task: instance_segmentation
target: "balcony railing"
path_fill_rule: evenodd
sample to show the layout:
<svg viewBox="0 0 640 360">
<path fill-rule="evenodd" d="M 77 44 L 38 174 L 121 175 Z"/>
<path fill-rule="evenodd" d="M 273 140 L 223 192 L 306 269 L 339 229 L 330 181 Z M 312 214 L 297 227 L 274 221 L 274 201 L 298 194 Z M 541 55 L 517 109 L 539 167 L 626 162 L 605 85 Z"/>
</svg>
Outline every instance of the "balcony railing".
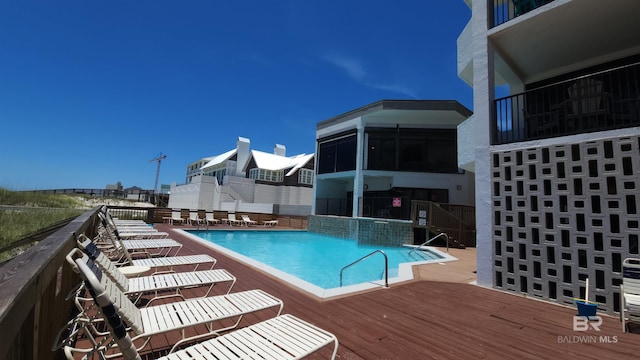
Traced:
<svg viewBox="0 0 640 360">
<path fill-rule="evenodd" d="M 495 100 L 495 120 L 492 124 L 492 144 L 496 145 L 538 139 L 542 139 L 575 134 L 640 126 L 640 61 L 631 64 L 593 73 L 548 85 L 507 97 Z"/>
<path fill-rule="evenodd" d="M 516 17 L 524 14 L 555 0 L 493 0 L 493 13 L 492 11 L 493 18 L 491 23 L 493 27 L 500 25 Z"/>
</svg>

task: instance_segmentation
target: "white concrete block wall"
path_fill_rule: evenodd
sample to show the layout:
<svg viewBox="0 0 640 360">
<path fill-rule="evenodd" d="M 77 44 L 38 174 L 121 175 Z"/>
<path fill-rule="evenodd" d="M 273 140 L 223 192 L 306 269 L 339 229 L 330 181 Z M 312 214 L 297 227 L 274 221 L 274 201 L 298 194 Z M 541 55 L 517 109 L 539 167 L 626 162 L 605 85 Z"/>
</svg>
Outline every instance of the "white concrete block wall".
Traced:
<svg viewBox="0 0 640 360">
<path fill-rule="evenodd" d="M 537 146 L 515 148 L 503 147 L 491 153 L 492 193 L 487 195 L 494 218 L 492 225 L 493 258 L 487 263 L 492 266 L 495 287 L 572 306 L 574 298 L 583 296 L 585 279 L 590 278 L 590 299 L 599 303 L 599 309 L 612 314 L 617 311 L 619 296 L 618 285 L 622 278 L 622 262 L 626 257 L 638 257 L 638 231 L 640 227 L 639 202 L 640 175 L 638 145 L 640 141 L 640 128 L 635 128 L 569 137 L 542 142 Z"/>
</svg>

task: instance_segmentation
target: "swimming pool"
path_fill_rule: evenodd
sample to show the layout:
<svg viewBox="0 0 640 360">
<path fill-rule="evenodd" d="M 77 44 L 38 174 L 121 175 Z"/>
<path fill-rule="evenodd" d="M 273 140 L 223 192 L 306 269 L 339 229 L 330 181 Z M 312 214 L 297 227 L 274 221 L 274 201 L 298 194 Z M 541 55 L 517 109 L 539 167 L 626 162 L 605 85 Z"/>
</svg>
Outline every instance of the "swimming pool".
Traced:
<svg viewBox="0 0 640 360">
<path fill-rule="evenodd" d="M 412 279 L 411 265 L 452 260 L 451 256 L 431 248 L 426 251 L 413 251 L 408 247 L 386 247 L 366 245 L 358 245 L 357 241 L 301 231 L 188 231 L 187 233 L 206 242 L 215 249 L 279 277 L 318 296 L 324 297 L 355 290 L 354 286 L 360 288 L 373 284 L 379 286 L 384 284 L 384 256 L 378 253 L 344 270 L 342 280 L 342 288 L 340 284 L 340 272 L 343 267 L 377 250 L 382 250 L 387 255 L 389 263 L 389 283 Z"/>
</svg>

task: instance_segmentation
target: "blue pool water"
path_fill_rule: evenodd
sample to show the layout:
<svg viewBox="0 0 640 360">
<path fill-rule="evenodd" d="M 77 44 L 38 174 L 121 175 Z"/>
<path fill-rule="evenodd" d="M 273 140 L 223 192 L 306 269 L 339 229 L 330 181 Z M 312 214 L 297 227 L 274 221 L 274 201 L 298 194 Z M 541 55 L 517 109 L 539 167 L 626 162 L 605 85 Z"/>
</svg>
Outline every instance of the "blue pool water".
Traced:
<svg viewBox="0 0 640 360">
<path fill-rule="evenodd" d="M 324 289 L 336 288 L 340 286 L 340 272 L 343 267 L 376 250 L 383 250 L 389 258 L 389 278 L 397 276 L 400 263 L 429 261 L 444 258 L 437 253 L 430 251 L 418 251 L 410 252 L 411 248 L 403 247 L 389 247 L 358 245 L 356 240 L 346 239 L 299 231 L 191 231 L 191 233 L 210 242 L 294 276 Z M 343 286 L 384 279 L 384 256 L 377 253 L 367 259 L 343 271 Z"/>
</svg>

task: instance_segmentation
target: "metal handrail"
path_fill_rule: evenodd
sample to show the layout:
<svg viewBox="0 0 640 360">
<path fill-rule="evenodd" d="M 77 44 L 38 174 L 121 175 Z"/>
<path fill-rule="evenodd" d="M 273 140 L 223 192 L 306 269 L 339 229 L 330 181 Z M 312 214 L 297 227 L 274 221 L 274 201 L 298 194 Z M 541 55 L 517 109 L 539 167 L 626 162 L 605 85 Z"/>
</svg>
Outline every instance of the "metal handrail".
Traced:
<svg viewBox="0 0 640 360">
<path fill-rule="evenodd" d="M 340 272 L 340 287 L 342 286 L 343 272 L 346 268 L 350 267 L 368 258 L 376 253 L 380 253 L 384 256 L 385 260 L 385 273 L 384 271 L 385 279 L 385 288 L 388 288 L 388 258 L 385 252 L 381 250 L 375 250 L 367 255 L 343 267 Z"/>
<path fill-rule="evenodd" d="M 443 232 L 426 241 L 420 245 L 412 249 L 409 253 L 410 254 L 415 251 L 428 244 L 432 241 L 444 235 L 446 238 L 446 248 L 447 254 L 449 251 L 449 238 L 447 234 Z"/>
</svg>

